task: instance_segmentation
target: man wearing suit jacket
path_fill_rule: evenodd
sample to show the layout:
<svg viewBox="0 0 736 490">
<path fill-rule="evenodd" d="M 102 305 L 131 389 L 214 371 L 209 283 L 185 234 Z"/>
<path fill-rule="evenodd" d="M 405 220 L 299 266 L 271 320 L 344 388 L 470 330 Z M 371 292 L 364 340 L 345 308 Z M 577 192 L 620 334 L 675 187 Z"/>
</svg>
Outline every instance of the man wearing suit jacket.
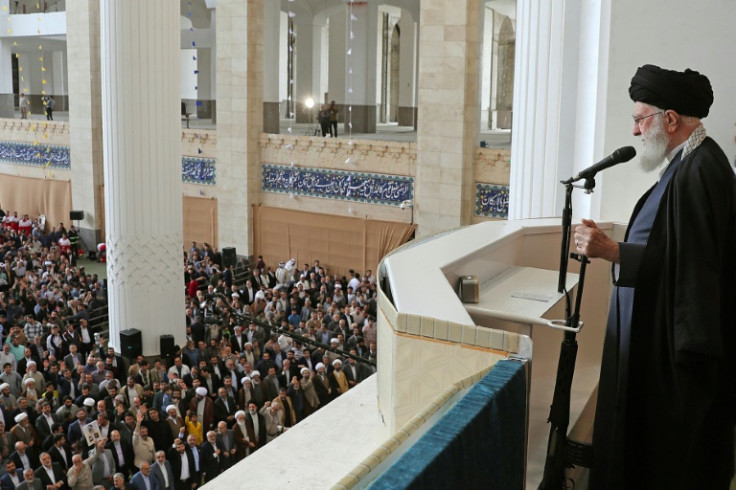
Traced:
<svg viewBox="0 0 736 490">
<path fill-rule="evenodd" d="M 210 481 L 219 475 L 223 467 L 223 459 L 224 459 L 222 447 L 217 443 L 216 434 L 213 430 L 212 431 L 207 432 L 207 440 L 201 445 L 202 464 L 201 468 L 205 476 L 205 483 Z"/>
<path fill-rule="evenodd" d="M 164 450 L 156 451 L 155 457 L 155 461 L 151 466 L 151 474 L 158 479 L 160 488 L 162 490 L 175 490 L 175 486 L 176 478 L 173 472 L 171 463 L 166 460 L 166 456 Z"/>
<path fill-rule="evenodd" d="M 73 463 L 72 459 L 73 453 L 66 444 L 66 438 L 63 433 L 53 435 L 54 444 L 48 451 L 51 456 L 53 462 L 60 464 L 62 468 L 69 469 Z"/>
<path fill-rule="evenodd" d="M 15 490 L 18 485 L 23 482 L 24 478 L 22 469 L 17 469 L 14 461 L 10 459 L 6 459 L 4 463 L 5 473 L 0 479 L 0 488 L 3 490 Z"/>
<path fill-rule="evenodd" d="M 87 413 L 86 410 L 79 408 L 76 414 L 77 419 L 69 425 L 67 435 L 67 439 L 71 445 L 80 440 L 83 436 L 82 427 L 93 421 L 92 419 L 87 417 Z"/>
<path fill-rule="evenodd" d="M 235 326 L 234 330 L 234 334 L 230 338 L 230 344 L 232 352 L 242 352 L 245 348 L 245 344 L 249 341 L 246 335 L 242 333 L 242 326 Z"/>
<path fill-rule="evenodd" d="M 134 456 L 132 445 L 128 442 L 122 439 L 119 430 L 113 430 L 110 434 L 110 440 L 106 445 L 106 449 L 110 450 L 114 460 L 115 466 L 118 472 L 122 473 L 127 476 L 130 475 L 133 466 Z"/>
<path fill-rule="evenodd" d="M 58 463 L 53 463 L 49 453 L 43 452 L 40 457 L 41 466 L 35 470 L 35 477 L 40 480 L 43 485 L 43 488 L 47 488 L 50 486 L 54 486 L 57 488 L 67 488 L 67 482 L 64 470 Z"/>
<path fill-rule="evenodd" d="M 218 396 L 214 404 L 214 417 L 216 422 L 224 421 L 229 426 L 234 423 L 234 415 L 237 410 L 235 401 L 232 397 L 228 396 L 226 389 L 222 386 L 218 391 Z"/>
<path fill-rule="evenodd" d="M 187 437 L 187 447 L 190 451 L 193 461 L 194 461 L 193 466 L 195 472 L 193 476 L 193 480 L 198 486 L 201 484 L 203 467 L 203 458 L 200 446 L 197 445 L 197 441 L 196 436 L 190 434 Z"/>
<path fill-rule="evenodd" d="M 366 377 L 365 369 L 363 365 L 356 362 L 354 358 L 348 358 L 348 364 L 342 369 L 347 379 L 349 387 L 352 388 L 363 381 Z M 351 348 L 350 353 L 357 356 L 357 351 Z"/>
<path fill-rule="evenodd" d="M 41 480 L 36 477 L 33 469 L 29 468 L 24 470 L 23 474 L 24 478 L 22 483 L 17 487 L 17 490 L 44 490 L 45 488 Z"/>
<path fill-rule="evenodd" d="M 218 422 L 216 440 L 223 450 L 222 454 L 223 458 L 223 471 L 228 469 L 236 463 L 236 456 L 237 450 L 233 431 L 229 429 L 225 422 Z"/>
<path fill-rule="evenodd" d="M 41 412 L 36 419 L 35 426 L 40 440 L 43 441 L 51 434 L 53 425 L 57 422 L 56 421 L 53 414 L 51 405 L 46 401 L 41 401 L 39 404 Z"/>
<path fill-rule="evenodd" d="M 170 449 L 167 463 L 170 463 L 172 472 L 175 480 L 175 490 L 191 490 L 192 484 L 200 482 L 196 478 L 197 474 L 195 468 L 195 464 L 192 452 L 188 446 L 184 444 L 183 440 L 177 438 L 174 443 L 174 447 Z"/>
<path fill-rule="evenodd" d="M 158 479 L 152 474 L 151 465 L 147 462 L 141 463 L 140 471 L 132 476 L 130 483 L 136 490 L 161 490 Z"/>
<path fill-rule="evenodd" d="M 290 386 L 293 378 L 294 377 L 300 378 L 301 376 L 299 370 L 295 364 L 292 364 L 291 360 L 285 359 L 283 362 L 283 367 L 279 375 L 279 381 L 280 387 L 286 387 Z"/>
<path fill-rule="evenodd" d="M 81 353 L 79 353 L 77 345 L 73 343 L 69 345 L 69 353 L 63 359 L 64 364 L 68 370 L 73 371 L 76 369 L 76 364 L 84 365 L 85 361 Z"/>
<path fill-rule="evenodd" d="M 115 461 L 111 449 L 95 449 L 89 453 L 97 452 L 97 456 L 92 467 L 93 484 L 100 485 L 107 487 L 106 488 L 112 485 L 112 478 L 116 471 Z"/>
<path fill-rule="evenodd" d="M 33 448 L 25 445 L 21 440 L 15 443 L 15 451 L 11 453 L 8 459 L 13 460 L 17 468 L 21 468 L 25 469 L 29 468 L 34 469 L 38 464 L 38 459 Z"/>
<path fill-rule="evenodd" d="M 26 347 L 24 351 L 24 358 L 20 359 L 17 364 L 17 371 L 19 375 L 23 376 L 26 374 L 28 362 L 29 363 L 33 360 L 36 364 L 40 361 L 37 355 L 31 348 Z"/>
</svg>

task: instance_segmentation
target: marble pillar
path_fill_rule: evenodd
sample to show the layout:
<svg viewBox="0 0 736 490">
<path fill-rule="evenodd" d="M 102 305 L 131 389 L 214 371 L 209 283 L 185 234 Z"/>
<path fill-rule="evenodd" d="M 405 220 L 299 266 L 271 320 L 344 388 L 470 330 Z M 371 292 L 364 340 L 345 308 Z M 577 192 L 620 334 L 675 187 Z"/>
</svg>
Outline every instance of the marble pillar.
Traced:
<svg viewBox="0 0 736 490">
<path fill-rule="evenodd" d="M 279 39 L 287 34 L 281 30 L 280 6 L 278 2 L 265 2 L 263 23 L 264 27 L 263 48 L 263 130 L 267 133 L 278 134 L 280 125 L 279 102 Z"/>
<path fill-rule="evenodd" d="M 299 23 L 295 23 L 296 45 L 296 62 L 295 93 L 296 122 L 303 123 L 316 123 L 317 112 L 322 101 L 322 95 L 320 91 L 321 57 L 321 46 L 323 25 L 315 23 L 310 19 Z M 306 101 L 311 98 L 315 105 L 311 108 L 307 107 Z"/>
<path fill-rule="evenodd" d="M 102 113 L 100 55 L 100 2 L 95 0 L 81 0 L 67 4 L 67 54 L 75 62 L 67 66 L 69 83 L 69 121 L 74 130 L 70 132 L 70 151 L 72 179 L 72 207 L 76 210 L 84 210 L 85 218 L 79 224 L 80 238 L 85 248 L 94 250 L 97 244 L 104 240 L 103 163 Z"/>
<path fill-rule="evenodd" d="M 0 38 L 0 118 L 14 118 L 15 96 L 13 92 L 12 73 L 12 41 L 8 38 Z M 7 11 L 0 13 L 0 18 L 7 15 Z M 0 28 L 4 23 L 0 22 Z"/>
<path fill-rule="evenodd" d="M 182 345 L 184 338 L 184 308 L 182 254 L 182 211 L 180 111 L 180 15 L 178 2 L 151 2 L 144 0 L 109 0 L 100 3 L 101 30 L 100 34 L 106 221 L 107 265 L 110 331 L 110 345 L 120 351 L 120 330 L 136 328 L 142 332 L 142 353 L 147 356 L 160 355 L 159 340 L 162 334 L 174 335 L 175 343 Z"/>
<path fill-rule="evenodd" d="M 248 0 L 245 9 L 242 0 L 218 0 L 217 5 L 216 59 L 217 75 L 217 181 L 219 189 L 218 208 L 218 231 L 220 247 L 235 247 L 238 255 L 247 256 L 252 254 L 253 203 L 258 203 L 260 188 L 260 156 L 258 140 L 263 129 L 263 0 Z"/>
<path fill-rule="evenodd" d="M 398 124 L 401 126 L 409 126 L 416 127 L 416 77 L 418 34 L 417 23 L 406 10 L 402 10 L 399 26 L 401 34 L 400 43 L 399 84 L 399 95 Z"/>
<path fill-rule="evenodd" d="M 365 2 L 346 3 L 347 14 L 345 24 L 347 42 L 345 57 L 345 106 L 343 112 L 345 133 L 376 133 L 377 74 L 381 72 L 377 70 L 378 40 L 379 31 L 378 26 L 378 4 Z"/>
<path fill-rule="evenodd" d="M 418 225 L 417 236 L 426 236 L 470 224 L 475 202 L 473 167 L 479 134 L 480 108 L 480 63 L 482 28 L 482 0 L 422 0 L 420 7 L 421 11 L 418 89 L 417 171 L 415 189 L 415 221 Z"/>
</svg>

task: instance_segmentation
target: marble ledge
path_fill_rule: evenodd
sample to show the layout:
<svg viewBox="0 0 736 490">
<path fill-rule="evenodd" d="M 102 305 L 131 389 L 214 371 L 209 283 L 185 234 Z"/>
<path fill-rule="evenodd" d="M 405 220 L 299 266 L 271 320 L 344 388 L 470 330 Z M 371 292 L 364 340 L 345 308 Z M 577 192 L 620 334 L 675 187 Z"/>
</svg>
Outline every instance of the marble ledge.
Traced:
<svg viewBox="0 0 736 490">
<path fill-rule="evenodd" d="M 507 352 L 518 352 L 520 344 L 518 334 L 474 325 L 466 325 L 418 315 L 398 313 L 395 321 L 389 325 L 399 334 L 435 340 L 445 342 L 450 342 L 485 349 Z M 387 311 L 383 307 L 382 312 Z"/>
</svg>

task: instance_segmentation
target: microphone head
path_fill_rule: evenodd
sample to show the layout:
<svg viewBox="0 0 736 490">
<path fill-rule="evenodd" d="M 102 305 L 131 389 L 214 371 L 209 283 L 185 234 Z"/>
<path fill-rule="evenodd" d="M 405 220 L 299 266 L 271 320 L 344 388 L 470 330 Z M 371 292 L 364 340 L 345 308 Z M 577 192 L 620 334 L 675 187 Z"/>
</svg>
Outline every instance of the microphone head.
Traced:
<svg viewBox="0 0 736 490">
<path fill-rule="evenodd" d="M 625 146 L 627 147 L 622 147 L 615 151 L 612 156 L 614 157 L 615 162 L 620 163 L 626 162 L 632 159 L 636 156 L 636 149 L 632 146 Z"/>
</svg>

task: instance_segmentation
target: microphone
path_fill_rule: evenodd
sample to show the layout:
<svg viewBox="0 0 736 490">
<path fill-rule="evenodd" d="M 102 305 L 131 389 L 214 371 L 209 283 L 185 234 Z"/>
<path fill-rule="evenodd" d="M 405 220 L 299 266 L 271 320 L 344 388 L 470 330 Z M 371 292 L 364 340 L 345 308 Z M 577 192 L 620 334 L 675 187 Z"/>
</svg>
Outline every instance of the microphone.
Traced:
<svg viewBox="0 0 736 490">
<path fill-rule="evenodd" d="M 576 175 L 561 183 L 568 184 L 579 181 L 579 180 L 592 178 L 599 172 L 615 165 L 629 161 L 636 155 L 636 151 L 634 147 L 630 146 L 626 146 L 618 149 L 610 155 L 599 162 L 581 171 Z"/>
</svg>

